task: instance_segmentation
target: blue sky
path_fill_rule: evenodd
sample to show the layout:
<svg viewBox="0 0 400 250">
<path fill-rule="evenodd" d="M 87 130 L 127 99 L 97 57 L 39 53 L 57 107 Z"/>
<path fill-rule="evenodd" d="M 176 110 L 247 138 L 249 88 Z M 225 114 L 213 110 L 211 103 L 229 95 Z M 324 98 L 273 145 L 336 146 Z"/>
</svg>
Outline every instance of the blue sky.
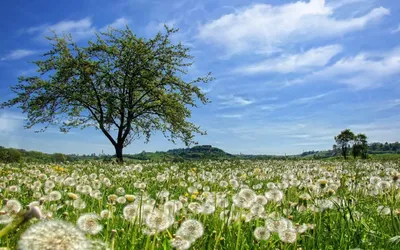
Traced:
<svg viewBox="0 0 400 250">
<path fill-rule="evenodd" d="M 164 23 L 180 29 L 173 39 L 190 47 L 196 61 L 188 76 L 193 78 L 211 71 L 217 80 L 201 86 L 213 103 L 194 110 L 191 120 L 207 131 L 208 135 L 196 137 L 200 144 L 211 144 L 233 153 L 274 154 L 291 154 L 314 149 L 330 149 L 334 142 L 333 137 L 346 127 L 357 133 L 366 133 L 370 141 L 399 141 L 400 135 L 400 2 L 391 0 L 315 0 L 293 1 L 274 0 L 258 1 L 230 0 L 186 0 L 166 1 L 124 0 L 52 1 L 46 0 L 28 1 L 18 0 L 4 2 L 0 11 L 0 101 L 4 101 L 13 96 L 8 86 L 16 84 L 18 75 L 35 75 L 35 67 L 28 62 L 39 58 L 50 47 L 44 37 L 51 29 L 59 33 L 71 33 L 74 39 L 82 44 L 93 38 L 93 32 L 109 27 L 122 28 L 128 25 L 139 36 L 150 37 L 163 28 Z M 78 153 L 113 153 L 113 147 L 101 133 L 93 129 L 73 130 L 67 134 L 60 133 L 57 128 L 50 128 L 47 132 L 38 134 L 23 128 L 24 116 L 17 108 L 0 110 L 0 145 L 49 152 Z M 170 143 L 157 133 L 147 145 L 139 139 L 125 149 L 125 153 L 162 150 L 184 146 Z"/>
</svg>

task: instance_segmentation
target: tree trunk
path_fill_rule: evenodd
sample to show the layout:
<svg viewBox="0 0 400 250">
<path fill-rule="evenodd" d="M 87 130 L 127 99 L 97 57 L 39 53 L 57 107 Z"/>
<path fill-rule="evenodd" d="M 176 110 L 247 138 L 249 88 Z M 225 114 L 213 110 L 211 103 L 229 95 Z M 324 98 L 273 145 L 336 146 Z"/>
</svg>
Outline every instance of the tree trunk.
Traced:
<svg viewBox="0 0 400 250">
<path fill-rule="evenodd" d="M 115 146 L 116 154 L 117 162 L 122 163 L 123 163 L 123 145 L 117 144 Z"/>
</svg>

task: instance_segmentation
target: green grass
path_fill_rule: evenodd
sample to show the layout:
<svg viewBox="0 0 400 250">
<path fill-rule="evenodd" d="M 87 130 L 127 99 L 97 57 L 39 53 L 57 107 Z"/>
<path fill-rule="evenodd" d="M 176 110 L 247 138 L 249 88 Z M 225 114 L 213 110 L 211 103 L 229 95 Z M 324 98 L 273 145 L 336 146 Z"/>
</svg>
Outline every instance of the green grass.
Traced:
<svg viewBox="0 0 400 250">
<path fill-rule="evenodd" d="M 83 164 L 72 164 L 58 168 L 53 165 L 38 165 L 30 164 L 23 168 L 12 165 L 2 165 L 0 171 L 1 194 L 4 198 L 18 200 L 24 206 L 47 195 L 44 188 L 46 181 L 53 180 L 56 185 L 50 190 L 59 190 L 63 197 L 57 201 L 46 200 L 41 207 L 42 212 L 50 219 L 61 219 L 75 224 L 78 218 L 85 213 L 99 213 L 105 209 L 115 209 L 111 218 L 100 221 L 104 228 L 98 235 L 88 235 L 88 239 L 99 239 L 112 249 L 172 249 L 171 241 L 184 219 L 196 219 L 204 225 L 204 235 L 191 244 L 191 249 L 335 249 L 400 249 L 400 245 L 388 241 L 393 237 L 400 235 L 400 210 L 398 184 L 393 181 L 399 169 L 398 161 L 283 161 L 266 161 L 193 162 L 176 164 L 171 169 L 172 163 L 143 163 L 143 171 L 136 171 L 134 167 L 110 165 L 98 162 Z M 174 222 L 168 229 L 153 235 L 146 235 L 146 221 L 138 218 L 135 222 L 124 220 L 123 209 L 129 202 L 122 204 L 110 202 L 107 197 L 112 194 L 116 194 L 119 187 L 124 188 L 125 193 L 149 198 L 146 200 L 155 202 L 154 209 L 162 210 L 166 199 L 160 197 L 160 191 L 169 191 L 168 199 L 174 201 L 182 200 L 183 208 L 174 214 Z M 233 185 L 220 185 L 222 181 L 233 180 L 254 190 L 257 195 L 262 195 L 269 190 L 267 183 L 282 185 L 288 183 L 289 187 L 279 186 L 285 195 L 281 202 L 269 201 L 264 207 L 265 213 L 250 216 L 250 209 L 244 208 L 232 207 L 234 197 L 242 189 Z M 310 228 L 304 233 L 297 233 L 297 240 L 293 243 L 284 243 L 277 233 L 272 232 L 270 238 L 265 241 L 257 241 L 253 234 L 255 228 L 268 224 L 268 217 L 277 216 L 288 219 L 295 225 L 307 224 Z M 222 207 L 218 202 L 214 212 L 209 214 L 195 213 L 188 208 L 191 202 L 206 203 L 216 199 L 212 194 L 218 194 L 225 197 L 228 207 Z M 22 233 L 38 220 L 32 220 L 0 239 L 0 247 L 15 249 Z M 96 181 L 103 182 L 101 174 L 110 179 L 111 186 L 100 186 L 101 197 L 96 199 L 87 194 L 80 193 L 78 184 L 94 186 Z M 388 180 L 390 187 L 371 195 L 376 185 L 370 183 L 370 177 L 378 177 L 382 180 Z M 81 211 L 71 205 L 72 200 L 68 196 L 68 192 L 77 193 L 87 206 Z M 63 180 L 71 175 L 75 178 L 77 185 L 71 187 L 64 184 Z M 390 213 L 384 216 L 377 211 L 379 206 L 390 208 Z M 20 192 L 12 192 L 8 189 L 14 185 L 21 187 Z M 303 193 L 311 194 L 311 200 L 299 199 Z M 43 185 L 36 190 L 32 190 L 33 182 L 39 182 Z M 198 193 L 191 194 L 187 188 L 196 186 Z M 230 218 L 219 215 L 224 211 L 234 216 Z M 145 188 L 139 189 L 138 183 L 147 183 Z M 330 208 L 323 209 L 323 203 L 328 204 Z M 321 179 L 329 181 L 326 185 Z M 46 175 L 40 177 L 39 172 Z M 319 191 L 313 191 L 316 187 Z"/>
</svg>

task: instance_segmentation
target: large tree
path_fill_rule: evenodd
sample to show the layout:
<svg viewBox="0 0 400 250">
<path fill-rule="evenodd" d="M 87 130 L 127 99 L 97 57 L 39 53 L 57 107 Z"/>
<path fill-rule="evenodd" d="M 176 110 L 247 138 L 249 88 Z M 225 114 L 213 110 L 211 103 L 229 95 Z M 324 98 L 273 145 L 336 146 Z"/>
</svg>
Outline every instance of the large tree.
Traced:
<svg viewBox="0 0 400 250">
<path fill-rule="evenodd" d="M 199 104 L 205 104 L 209 101 L 196 84 L 212 80 L 211 74 L 186 81 L 188 70 L 193 63 L 193 58 L 189 53 L 189 49 L 181 44 L 171 42 L 171 37 L 177 30 L 166 27 L 165 32 L 160 32 L 154 37 L 150 39 L 139 38 L 127 27 L 122 30 L 110 29 L 106 32 L 97 33 L 95 41 L 89 41 L 88 46 L 80 46 L 68 35 L 59 36 L 55 35 L 49 39 L 52 46 L 51 50 L 44 54 L 44 59 L 35 61 L 39 75 L 30 77 L 20 77 L 18 85 L 11 87 L 16 97 L 2 104 L 1 107 L 10 107 L 16 105 L 27 115 L 26 129 L 43 123 L 42 132 L 50 125 L 58 125 L 61 131 L 67 132 L 72 128 L 93 126 L 101 131 L 114 146 L 117 159 L 123 161 L 123 149 L 135 139 L 143 136 L 147 142 L 155 131 L 161 131 L 171 142 L 180 139 L 187 145 L 194 143 L 194 133 L 205 134 L 199 127 L 186 119 L 191 117 L 190 107 L 195 107 Z"/>
<path fill-rule="evenodd" d="M 341 132 L 341 133 L 334 138 L 336 142 L 337 147 L 340 151 L 345 160 L 346 159 L 351 147 L 351 144 L 355 137 L 354 133 L 349 130 L 351 129 L 346 129 L 342 131 Z"/>
</svg>

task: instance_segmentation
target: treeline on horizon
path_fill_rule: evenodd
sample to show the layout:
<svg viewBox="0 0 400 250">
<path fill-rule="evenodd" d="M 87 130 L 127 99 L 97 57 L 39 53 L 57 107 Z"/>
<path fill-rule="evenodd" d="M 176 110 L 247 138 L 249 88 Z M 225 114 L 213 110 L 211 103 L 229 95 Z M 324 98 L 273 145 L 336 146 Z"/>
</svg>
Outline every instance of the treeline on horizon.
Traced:
<svg viewBox="0 0 400 250">
<path fill-rule="evenodd" d="M 309 158 L 320 159 L 338 156 L 334 150 L 306 151 L 297 155 L 282 156 L 270 155 L 230 154 L 216 147 L 209 145 L 201 145 L 190 148 L 179 148 L 166 151 L 147 152 L 143 151 L 137 154 L 123 154 L 127 159 L 136 160 L 143 160 L 166 161 L 179 162 L 189 160 L 205 160 L 209 159 L 213 160 L 236 159 L 253 159 L 257 160 L 268 159 Z M 17 162 L 32 162 L 53 163 L 72 162 L 86 160 L 102 160 L 106 162 L 112 161 L 114 155 L 94 154 L 84 154 L 80 155 L 76 154 L 66 154 L 58 153 L 50 154 L 37 151 L 31 151 L 22 149 L 8 148 L 0 146 L 0 162 L 6 163 Z M 369 143 L 368 154 L 372 155 L 387 154 L 400 154 L 400 142 L 388 143 L 373 142 L 375 143 Z"/>
</svg>

